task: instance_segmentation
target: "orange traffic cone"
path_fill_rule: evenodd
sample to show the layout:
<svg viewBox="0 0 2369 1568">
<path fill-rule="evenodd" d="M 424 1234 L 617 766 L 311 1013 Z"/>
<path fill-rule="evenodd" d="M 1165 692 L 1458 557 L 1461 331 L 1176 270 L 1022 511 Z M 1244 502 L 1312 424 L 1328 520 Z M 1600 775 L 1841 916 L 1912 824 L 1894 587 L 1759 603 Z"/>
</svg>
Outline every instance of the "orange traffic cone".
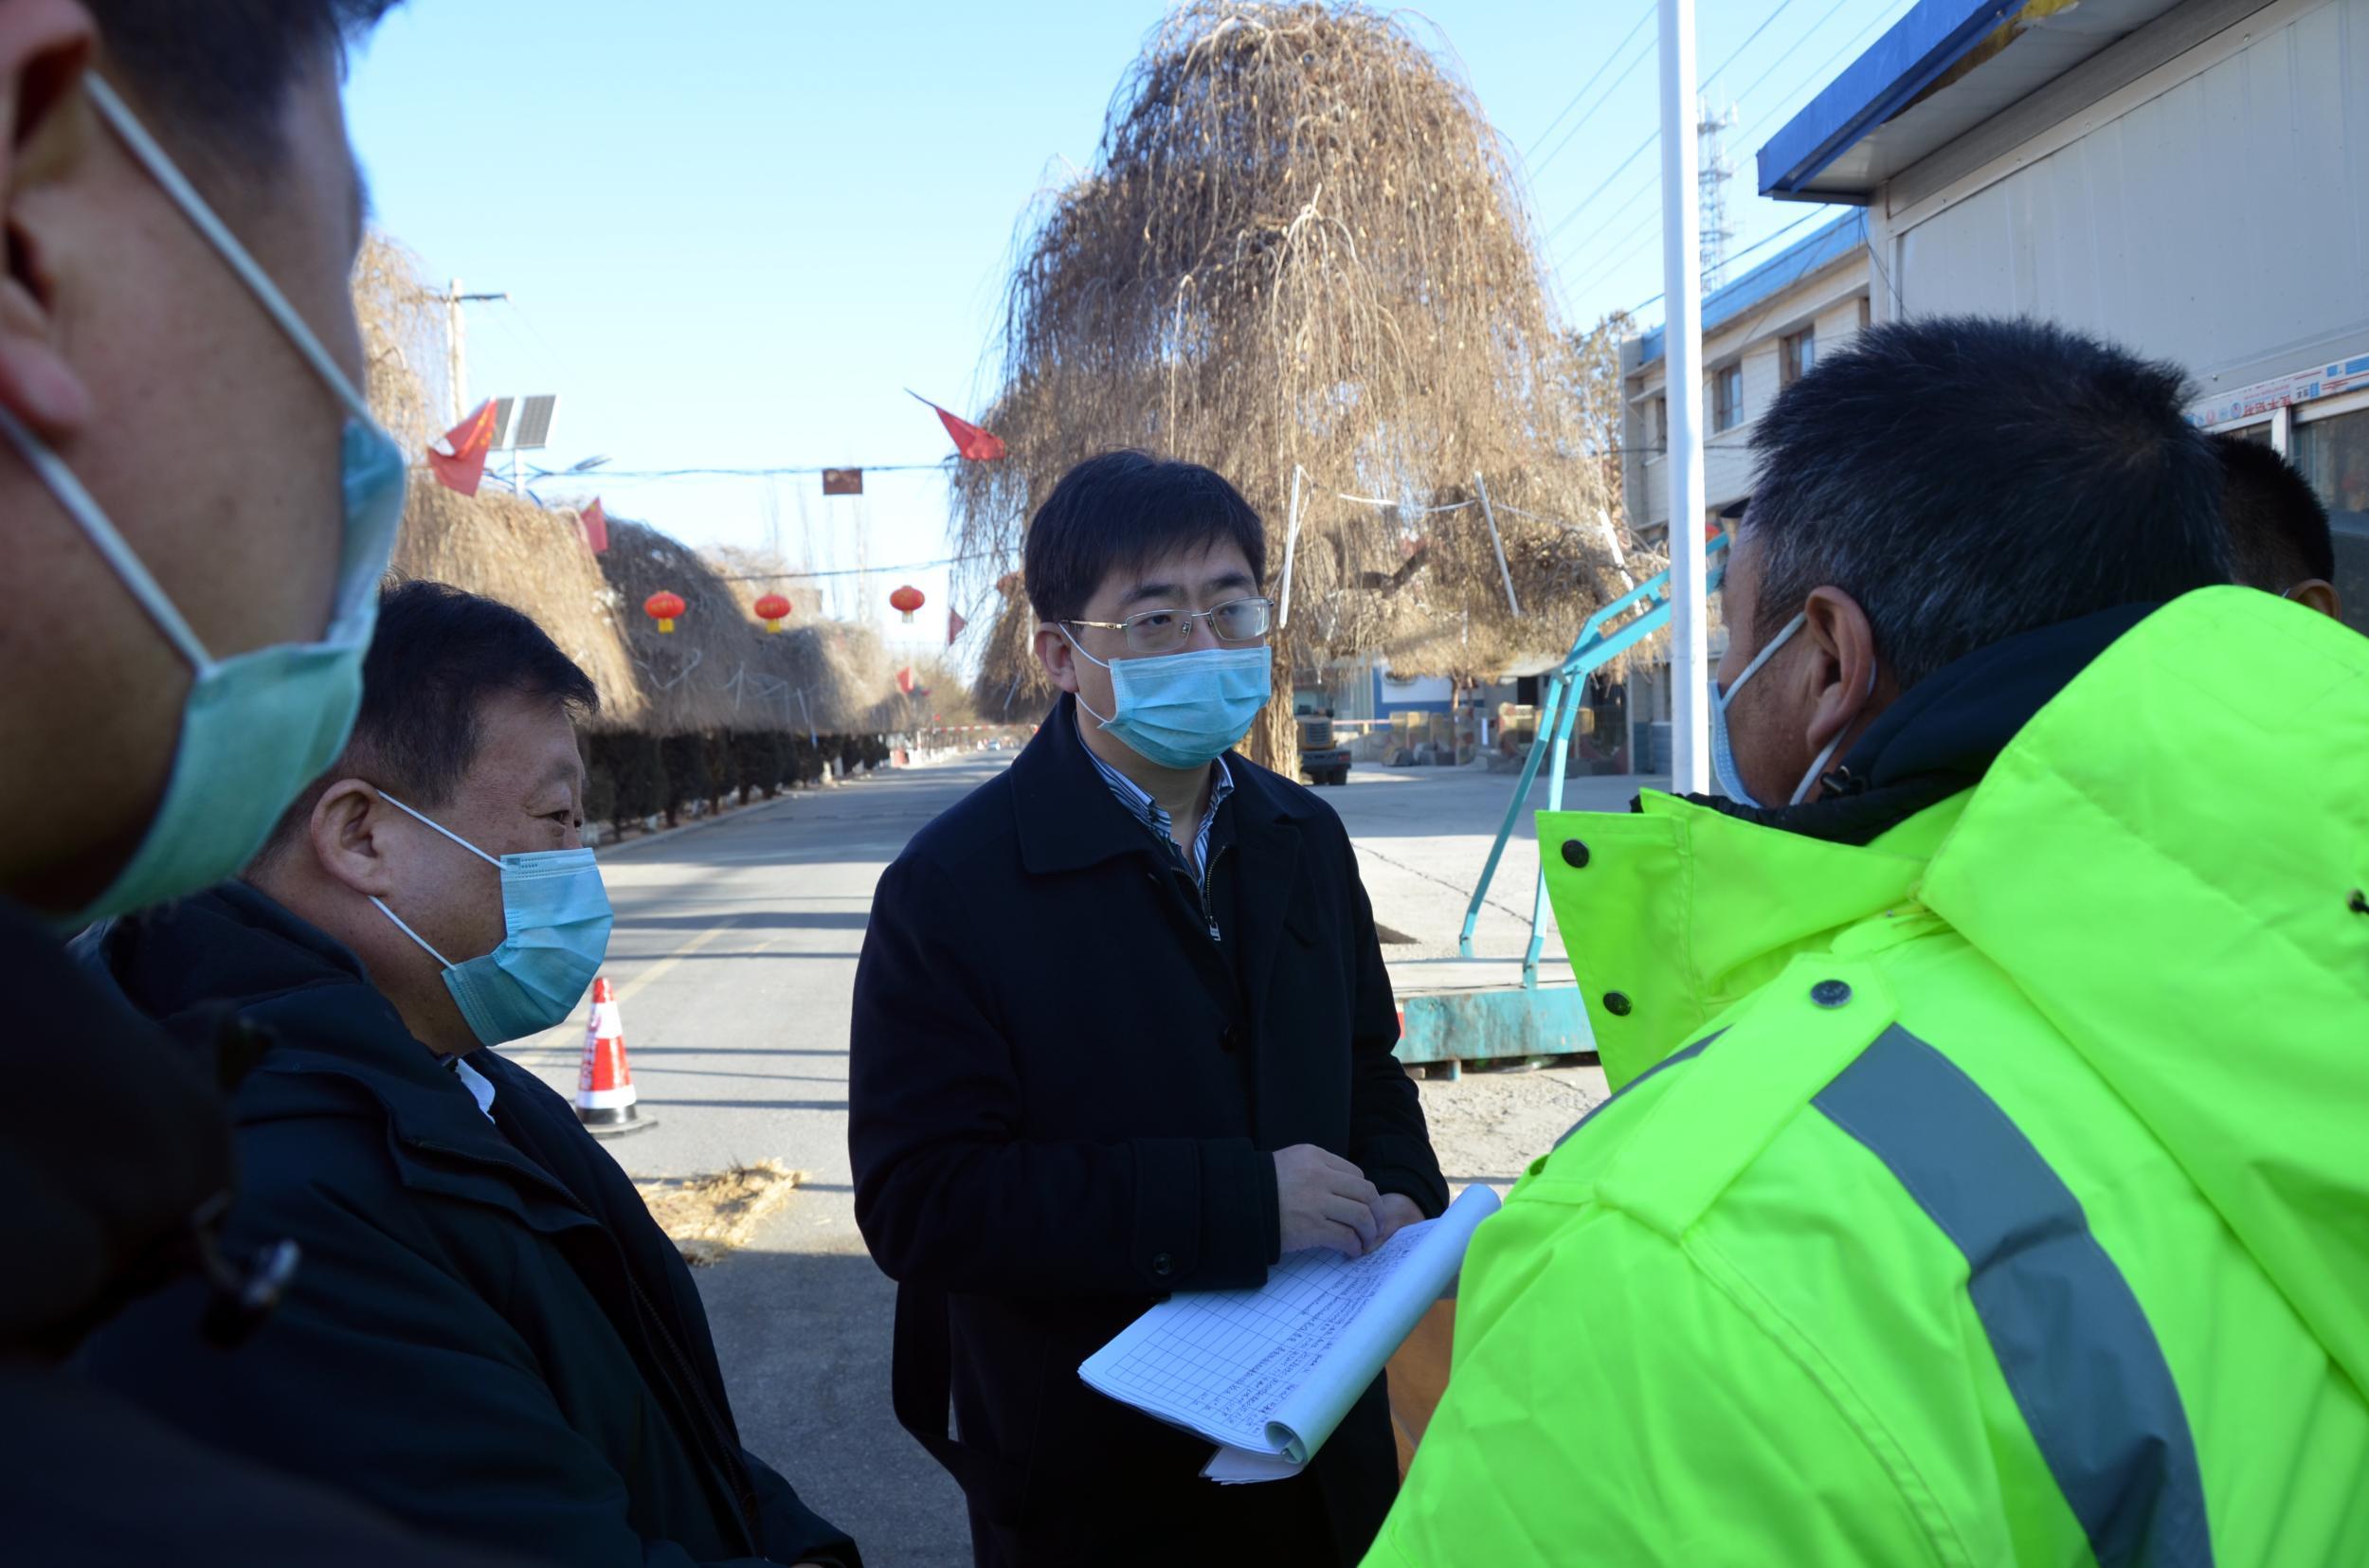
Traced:
<svg viewBox="0 0 2369 1568">
<path fill-rule="evenodd" d="M 596 1137 L 613 1137 L 653 1126 L 657 1119 L 640 1116 L 622 1025 L 622 1018 L 609 980 L 596 978 L 591 992 L 592 1003 L 580 1070 L 576 1107 L 580 1123 Z"/>
</svg>

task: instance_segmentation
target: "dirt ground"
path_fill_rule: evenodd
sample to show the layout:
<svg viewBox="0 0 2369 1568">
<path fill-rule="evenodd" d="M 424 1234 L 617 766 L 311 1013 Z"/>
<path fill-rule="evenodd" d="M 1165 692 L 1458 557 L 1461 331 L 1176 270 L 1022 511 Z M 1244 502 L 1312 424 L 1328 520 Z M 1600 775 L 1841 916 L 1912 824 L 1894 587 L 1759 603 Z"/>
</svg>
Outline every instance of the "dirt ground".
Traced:
<svg viewBox="0 0 2369 1568">
<path fill-rule="evenodd" d="M 1566 1130 L 1607 1094 L 1600 1066 L 1576 1064 L 1537 1070 L 1466 1071 L 1459 1081 L 1426 1080 L 1420 1087 L 1433 1144 L 1452 1188 L 1484 1181 L 1502 1189 L 1517 1178 L 1528 1162 L 1546 1152 Z"/>
</svg>

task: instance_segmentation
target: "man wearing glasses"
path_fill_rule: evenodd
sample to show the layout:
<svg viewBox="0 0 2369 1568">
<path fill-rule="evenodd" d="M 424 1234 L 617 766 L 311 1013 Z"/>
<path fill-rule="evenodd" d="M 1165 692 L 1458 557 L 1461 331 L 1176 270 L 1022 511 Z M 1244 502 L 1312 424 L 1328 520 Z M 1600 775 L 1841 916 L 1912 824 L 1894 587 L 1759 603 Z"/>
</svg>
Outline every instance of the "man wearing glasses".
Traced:
<svg viewBox="0 0 2369 1568">
<path fill-rule="evenodd" d="M 1398 1028 L 1370 911 L 1342 824 L 1311 792 L 1231 753 L 1271 694 L 1263 524 L 1229 482 L 1201 467 L 1121 451 L 1087 460 L 1065 476 L 1031 523 L 1024 556 L 1039 657 L 1062 697 L 1016 763 L 919 833 L 878 885 L 854 997 L 849 1128 L 858 1217 L 876 1261 L 899 1283 L 893 1393 L 899 1418 L 965 1487 L 978 1564 L 1355 1563 L 1396 1490 L 1395 1452 L 1380 1379 L 1300 1476 L 1225 1487 L 1200 1477 L 1211 1446 L 1091 1391 L 1077 1365 L 1164 1293 L 1257 1287 L 1281 1253 L 1314 1246 L 1356 1256 L 1447 1200 L 1414 1087 L 1391 1054 Z"/>
</svg>

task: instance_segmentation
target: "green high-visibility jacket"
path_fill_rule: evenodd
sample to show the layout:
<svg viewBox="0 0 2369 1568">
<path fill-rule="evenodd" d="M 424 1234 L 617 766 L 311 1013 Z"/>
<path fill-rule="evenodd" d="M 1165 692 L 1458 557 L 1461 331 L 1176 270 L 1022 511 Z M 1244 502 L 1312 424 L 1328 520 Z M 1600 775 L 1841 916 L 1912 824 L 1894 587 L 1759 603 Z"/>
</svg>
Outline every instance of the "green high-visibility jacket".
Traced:
<svg viewBox="0 0 2369 1568">
<path fill-rule="evenodd" d="M 2369 1551 L 2369 639 L 2270 595 L 2228 587 L 2189 595 L 2140 622 L 2025 725 L 1979 784 L 1860 849 L 1811 840 L 1654 795 L 1637 815 L 1543 814 L 1541 842 L 1584 841 L 1583 867 L 1548 853 L 1553 899 L 1618 1094 L 1528 1172 L 1474 1239 L 1463 1272 L 1451 1382 L 1368 1565 L 1665 1564 L 2363 1564 Z"/>
</svg>

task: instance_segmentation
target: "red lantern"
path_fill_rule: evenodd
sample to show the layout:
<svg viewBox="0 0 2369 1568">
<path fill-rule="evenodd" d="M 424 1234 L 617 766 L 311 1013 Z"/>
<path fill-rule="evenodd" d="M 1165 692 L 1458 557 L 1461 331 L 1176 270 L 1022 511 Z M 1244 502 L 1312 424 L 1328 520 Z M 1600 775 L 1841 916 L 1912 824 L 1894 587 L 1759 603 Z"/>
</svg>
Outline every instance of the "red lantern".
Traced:
<svg viewBox="0 0 2369 1568">
<path fill-rule="evenodd" d="M 687 604 L 679 595 L 668 590 L 661 590 L 648 597 L 643 604 L 644 612 L 657 622 L 658 632 L 670 635 L 675 629 L 675 620 L 686 613 Z"/>
<path fill-rule="evenodd" d="M 904 623 L 913 623 L 915 613 L 927 603 L 922 591 L 908 585 L 899 587 L 889 596 L 892 606 L 898 610 Z"/>
<path fill-rule="evenodd" d="M 781 631 L 783 622 L 790 616 L 792 607 L 788 599 L 777 593 L 769 593 L 755 601 L 752 608 L 756 617 L 764 622 L 769 632 L 777 633 Z"/>
</svg>

